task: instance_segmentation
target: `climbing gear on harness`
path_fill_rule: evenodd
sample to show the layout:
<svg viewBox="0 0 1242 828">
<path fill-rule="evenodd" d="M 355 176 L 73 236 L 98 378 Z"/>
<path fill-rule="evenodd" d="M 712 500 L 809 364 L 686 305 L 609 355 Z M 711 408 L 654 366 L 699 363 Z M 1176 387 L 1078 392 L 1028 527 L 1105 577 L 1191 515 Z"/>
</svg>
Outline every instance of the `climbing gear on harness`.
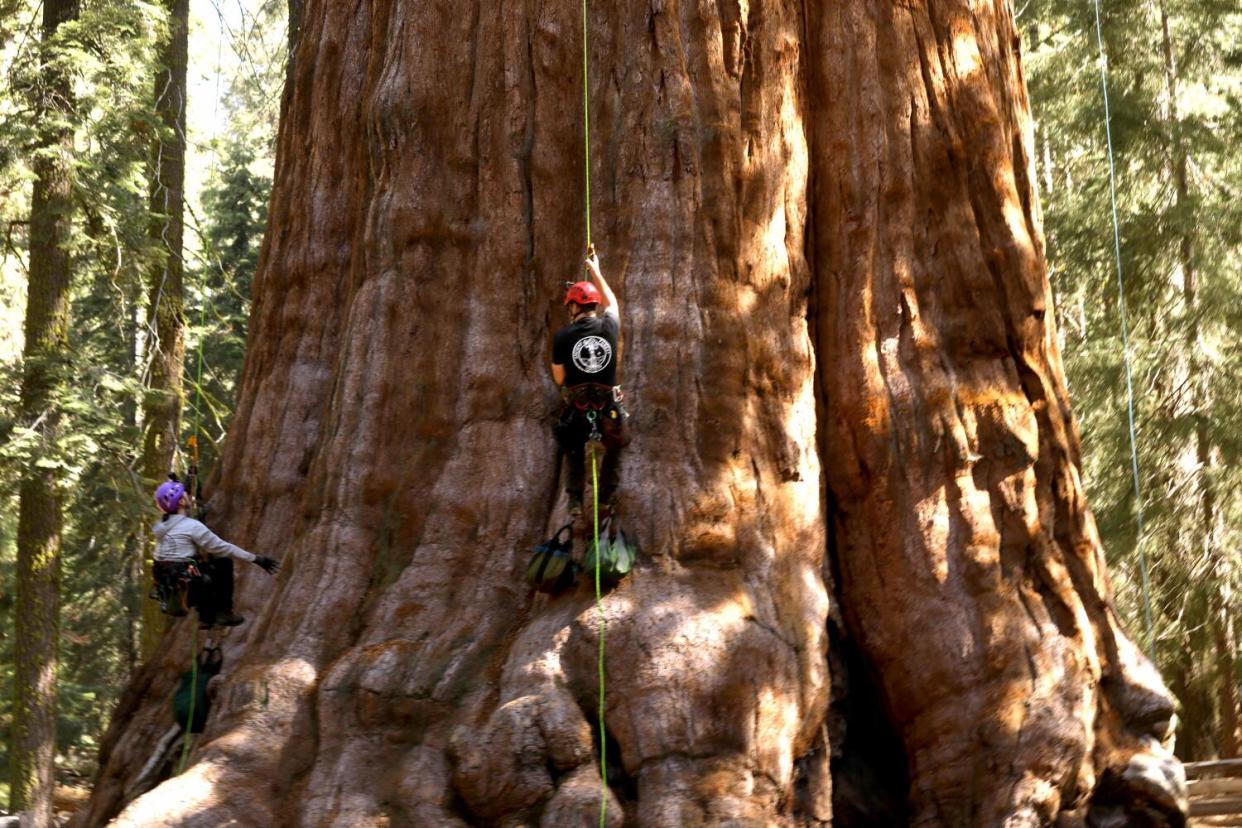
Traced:
<svg viewBox="0 0 1242 828">
<path fill-rule="evenodd" d="M 154 497 L 157 504 L 165 514 L 177 514 L 182 498 L 188 489 L 178 480 L 175 474 L 169 474 L 169 480 L 163 483 L 156 489 Z"/>
<path fill-rule="evenodd" d="M 591 430 L 588 439 L 588 443 L 602 443 L 602 434 L 599 429 L 598 420 L 598 411 L 594 410 L 588 410 L 586 414 L 587 419 L 590 425 Z M 591 456 L 594 463 L 594 451 Z"/>
<path fill-rule="evenodd" d="M 582 567 L 588 572 L 597 573 L 604 584 L 611 586 L 618 582 L 631 571 L 635 560 L 634 551 L 627 542 L 624 534 L 610 517 L 604 517 L 602 524 L 606 531 L 596 538 L 596 541 L 588 551 Z"/>
<path fill-rule="evenodd" d="M 582 305 L 600 304 L 601 300 L 600 290 L 591 282 L 581 281 L 571 285 L 566 294 L 563 304 L 567 305 L 571 303 Z"/>
<path fill-rule="evenodd" d="M 550 539 L 535 547 L 526 570 L 526 578 L 538 591 L 554 595 L 559 593 L 572 586 L 576 582 L 579 566 L 572 560 L 572 531 L 573 523 L 569 523 L 559 529 Z M 563 540 L 561 536 L 569 533 Z"/>
<path fill-rule="evenodd" d="M 562 400 L 567 404 L 584 411 L 589 409 L 600 410 L 612 404 L 620 405 L 624 399 L 624 394 L 619 385 L 615 386 L 595 383 L 583 383 L 572 386 L 562 386 L 561 390 Z"/>
<path fill-rule="evenodd" d="M 192 604 L 190 597 L 191 585 L 206 585 L 210 583 L 210 577 L 203 572 L 196 561 L 154 561 L 154 583 L 149 597 L 158 601 L 162 612 L 175 617 L 184 617 Z"/>
</svg>

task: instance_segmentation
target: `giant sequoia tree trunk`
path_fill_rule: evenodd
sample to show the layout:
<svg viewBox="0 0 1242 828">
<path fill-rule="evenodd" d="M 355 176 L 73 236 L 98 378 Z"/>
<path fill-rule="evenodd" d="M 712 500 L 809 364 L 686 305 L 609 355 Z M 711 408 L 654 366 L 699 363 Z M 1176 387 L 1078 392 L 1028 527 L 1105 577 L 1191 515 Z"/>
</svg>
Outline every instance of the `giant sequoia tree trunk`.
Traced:
<svg viewBox="0 0 1242 828">
<path fill-rule="evenodd" d="M 593 3 L 591 81 L 595 235 L 624 306 L 625 370 L 636 434 L 623 477 L 622 512 L 646 552 L 636 573 L 606 598 L 611 825 L 827 825 L 833 820 L 833 771 L 852 798 L 838 822 L 864 825 L 865 798 L 907 797 L 913 824 L 1180 824 L 1179 771 L 1161 745 L 1172 709 L 1158 678 L 1119 628 L 1078 476 L 1078 448 L 1055 347 L 1029 156 L 1029 116 L 1009 11 L 990 2 L 693 3 Z M 131 686 L 109 736 L 87 824 L 154 825 L 586 825 L 595 821 L 599 781 L 590 717 L 596 703 L 596 615 L 587 588 L 553 600 L 531 596 L 520 578 L 527 549 L 563 517 L 547 415 L 555 398 L 546 367 L 561 281 L 576 274 L 582 250 L 578 10 L 571 4 L 311 3 L 305 6 L 238 410 L 212 504 L 227 535 L 287 563 L 275 587 L 246 573 L 241 604 L 258 617 L 226 645 L 229 665 L 205 739 L 185 773 L 126 805 L 134 778 L 168 722 L 166 695 L 189 656 L 189 628 L 178 628 Z M 876 718 L 895 743 L 868 768 L 849 770 L 865 754 Z M 830 694 L 830 625 L 852 671 Z M 878 690 L 868 723 L 846 721 L 864 686 Z"/>
</svg>

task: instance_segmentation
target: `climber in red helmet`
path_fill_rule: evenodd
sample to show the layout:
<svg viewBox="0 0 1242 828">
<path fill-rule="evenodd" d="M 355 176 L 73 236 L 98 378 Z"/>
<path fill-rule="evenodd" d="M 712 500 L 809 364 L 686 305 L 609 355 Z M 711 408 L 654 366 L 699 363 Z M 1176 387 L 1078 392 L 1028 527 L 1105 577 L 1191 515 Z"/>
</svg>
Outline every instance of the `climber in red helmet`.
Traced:
<svg viewBox="0 0 1242 828">
<path fill-rule="evenodd" d="M 556 438 L 568 462 L 567 491 L 570 513 L 575 519 L 581 516 L 585 474 L 586 446 L 593 438 L 605 448 L 599 478 L 599 498 L 602 520 L 613 513 L 613 499 L 619 478 L 621 449 L 629 442 L 626 413 L 622 406 L 622 394 L 618 383 L 620 323 L 619 302 L 600 270 L 598 258 L 592 246 L 585 261 L 591 281 L 580 281 L 570 286 L 564 300 L 571 322 L 555 333 L 551 369 L 554 380 L 561 389 L 562 405 L 555 431 Z"/>
</svg>

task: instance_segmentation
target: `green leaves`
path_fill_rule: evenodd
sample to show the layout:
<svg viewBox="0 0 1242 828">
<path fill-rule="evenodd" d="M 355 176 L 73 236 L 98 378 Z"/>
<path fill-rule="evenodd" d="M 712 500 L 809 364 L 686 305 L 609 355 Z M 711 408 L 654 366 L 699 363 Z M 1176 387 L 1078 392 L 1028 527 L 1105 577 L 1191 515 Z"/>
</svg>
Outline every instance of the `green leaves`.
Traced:
<svg viewBox="0 0 1242 828">
<path fill-rule="evenodd" d="M 1237 593 L 1242 577 L 1234 550 L 1242 538 L 1242 430 L 1242 247 L 1241 214 L 1242 162 L 1235 149 L 1242 134 L 1242 66 L 1233 60 L 1242 30 L 1242 14 L 1235 3 L 1216 0 L 1111 0 L 1103 5 L 1123 263 L 1135 385 L 1137 437 L 1146 532 L 1139 540 L 1126 417 L 1123 362 L 1104 138 L 1104 113 L 1090 4 L 1034 0 L 1023 17 L 1029 45 L 1025 60 L 1037 124 L 1037 157 L 1046 222 L 1047 247 L 1068 380 L 1083 439 L 1083 475 L 1117 588 L 1117 602 L 1132 631 L 1142 630 L 1138 572 L 1140 543 L 1151 563 L 1157 658 L 1166 675 L 1180 675 L 1182 704 L 1213 697 L 1210 647 L 1203 637 L 1213 604 Z M 1178 746 L 1191 756 L 1214 748 L 1198 736 Z M 1162 12 L 1168 21 L 1172 62 L 1165 59 Z M 1229 614 L 1236 629 L 1242 614 L 1234 604 Z"/>
<path fill-rule="evenodd" d="M 150 485 L 135 470 L 142 438 L 147 304 L 142 275 L 168 254 L 147 232 L 154 218 L 149 205 L 150 146 L 164 126 L 156 115 L 153 99 L 157 41 L 167 30 L 165 7 L 142 0 L 83 0 L 79 20 L 62 26 L 51 49 L 38 50 L 40 6 L 32 0 L 0 0 L 0 261 L 0 687 L 7 687 L 12 660 L 8 636 L 17 484 L 24 472 L 57 473 L 64 481 L 65 516 L 61 696 L 59 749 L 77 769 L 88 773 L 111 706 L 136 662 L 135 629 L 143 594 L 137 533 L 151 520 Z M 243 26 L 222 32 L 218 42 L 200 26 L 191 27 L 191 74 L 214 74 L 219 53 L 246 57 L 224 62 L 220 85 L 219 120 L 228 125 L 215 149 L 190 126 L 188 166 L 187 319 L 190 326 L 183 438 L 201 421 L 205 468 L 210 468 L 231 416 L 234 384 L 244 356 L 250 285 L 266 220 L 276 116 L 284 74 L 284 3 L 269 1 L 241 10 Z M 16 417 L 31 189 L 37 134 L 51 122 L 35 123 L 44 89 L 40 61 L 51 61 L 69 71 L 78 114 L 73 127 L 73 229 L 67 243 L 72 259 L 71 361 L 45 366 L 68 380 L 47 405 L 60 417 L 60 435 L 54 444 L 41 443 L 31 423 Z M 9 696 L 0 692 L 0 727 L 8 722 Z M 196 387 L 199 342 L 204 362 L 201 387 Z M 191 86 L 190 95 L 213 85 Z"/>
</svg>

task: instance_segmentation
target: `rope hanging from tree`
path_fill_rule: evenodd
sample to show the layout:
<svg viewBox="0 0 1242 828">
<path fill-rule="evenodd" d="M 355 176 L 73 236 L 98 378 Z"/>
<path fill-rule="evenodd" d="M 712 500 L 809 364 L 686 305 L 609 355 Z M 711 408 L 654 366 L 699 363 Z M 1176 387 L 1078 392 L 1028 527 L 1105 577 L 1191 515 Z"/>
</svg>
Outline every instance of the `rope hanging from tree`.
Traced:
<svg viewBox="0 0 1242 828">
<path fill-rule="evenodd" d="M 589 73 L 588 50 L 588 0 L 582 1 L 583 86 L 584 159 L 584 178 L 585 228 L 586 244 L 589 250 L 591 244 L 591 219 L 590 166 L 589 111 Z"/>
<path fill-rule="evenodd" d="M 606 761 L 605 682 L 605 641 L 606 619 L 602 604 L 600 533 L 599 520 L 598 469 L 595 443 L 590 446 L 592 473 L 593 513 L 593 540 L 596 557 L 595 576 L 595 598 L 598 621 L 599 648 L 598 655 L 598 713 L 600 780 L 600 798 L 599 827 L 605 828 L 608 787 Z M 591 235 L 591 215 L 589 105 L 589 65 L 588 0 L 582 0 L 582 32 L 584 172 L 584 206 L 586 247 L 589 252 L 592 248 Z"/>
<path fill-rule="evenodd" d="M 601 786 L 600 797 L 600 828 L 605 828 L 607 795 L 606 736 L 605 713 L 605 616 L 602 606 L 601 572 L 603 567 L 603 556 L 599 546 L 600 540 L 598 486 L 598 470 L 595 443 L 590 448 L 592 471 L 593 511 L 593 532 L 595 555 L 595 597 L 599 623 L 598 678 L 599 699 L 598 704 L 598 718 L 600 737 L 599 753 Z"/>
<path fill-rule="evenodd" d="M 1114 248 L 1118 286 L 1120 324 L 1123 343 L 1123 358 L 1126 380 L 1128 429 L 1136 513 L 1136 543 L 1139 553 L 1143 604 L 1148 656 L 1154 660 L 1154 638 L 1148 565 L 1144 544 L 1143 502 L 1136 436 L 1135 409 L 1131 361 L 1131 351 L 1129 343 L 1117 204 L 1115 160 L 1111 131 L 1111 117 L 1108 93 L 1107 58 L 1102 32 L 1100 0 L 1094 0 L 1095 21 L 1104 109 L 1104 118 L 1109 174 L 1109 181 Z"/>
<path fill-rule="evenodd" d="M 197 508 L 198 490 L 200 475 L 198 467 L 199 459 L 199 435 L 201 428 L 201 389 L 203 365 L 203 336 L 200 330 L 198 346 L 195 388 L 195 419 L 194 432 L 187 442 L 191 453 L 190 484 L 187 490 L 191 493 L 191 500 Z M 193 625 L 192 641 L 191 694 L 181 753 L 177 768 L 177 775 L 183 771 L 190 751 L 196 700 L 198 693 L 198 675 L 199 657 L 197 641 L 197 625 Z M 200 329 L 205 306 L 205 302 L 200 311 Z"/>
<path fill-rule="evenodd" d="M 197 346 L 195 383 L 194 424 L 193 432 L 187 443 L 191 457 L 189 490 L 195 510 L 200 493 L 199 450 L 199 440 L 201 432 L 202 384 L 204 361 L 204 352 L 206 301 L 204 296 L 200 307 L 199 320 L 200 331 Z M 183 771 L 187 761 L 191 745 L 195 706 L 197 696 L 199 656 L 197 641 L 197 625 L 193 626 L 191 651 L 192 655 L 190 704 L 185 726 L 182 749 L 177 768 L 177 775 Z M 212 170 L 215 165 L 215 149 L 213 143 L 212 156 Z M 219 58 L 217 58 L 217 76 L 219 73 Z M 218 83 L 217 85 L 217 105 L 218 103 Z"/>
</svg>

